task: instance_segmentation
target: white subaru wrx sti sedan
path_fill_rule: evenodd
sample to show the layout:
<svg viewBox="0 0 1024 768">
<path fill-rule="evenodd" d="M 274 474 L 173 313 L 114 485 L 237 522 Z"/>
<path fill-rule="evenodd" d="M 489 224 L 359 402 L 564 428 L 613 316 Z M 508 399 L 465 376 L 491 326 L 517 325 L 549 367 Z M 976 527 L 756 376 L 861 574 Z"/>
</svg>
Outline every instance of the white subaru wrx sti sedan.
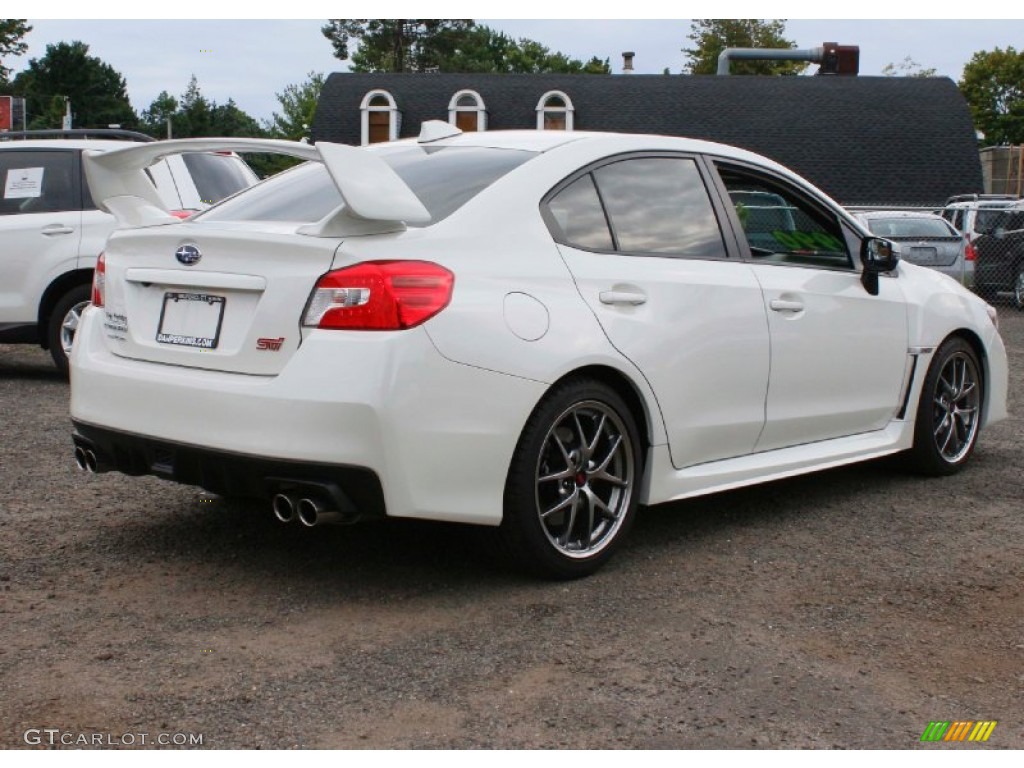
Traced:
<svg viewBox="0 0 1024 768">
<path fill-rule="evenodd" d="M 640 505 L 679 499 L 905 451 L 920 471 L 946 475 L 965 465 L 985 424 L 1006 417 L 1007 363 L 994 309 L 941 274 L 900 262 L 892 243 L 873 237 L 823 193 L 775 162 L 733 147 L 676 138 L 569 132 L 461 132 L 443 123 L 426 123 L 419 139 L 364 148 L 231 139 L 160 142 L 88 158 L 90 191 L 126 225 L 110 237 L 73 350 L 71 407 L 77 460 L 84 469 L 157 476 L 228 495 L 263 497 L 282 522 L 347 522 L 381 515 L 495 525 L 499 539 L 525 566 L 563 579 L 593 572 L 612 555 Z M 182 223 L 164 213 L 143 171 L 161 155 L 193 150 L 278 151 L 310 160 Z"/>
</svg>

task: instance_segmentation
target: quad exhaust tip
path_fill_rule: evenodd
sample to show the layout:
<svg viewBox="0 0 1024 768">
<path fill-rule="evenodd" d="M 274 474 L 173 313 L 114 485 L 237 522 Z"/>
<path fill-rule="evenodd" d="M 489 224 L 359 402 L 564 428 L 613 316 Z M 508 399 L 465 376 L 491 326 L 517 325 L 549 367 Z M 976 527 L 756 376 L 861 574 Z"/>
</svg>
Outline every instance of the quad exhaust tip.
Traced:
<svg viewBox="0 0 1024 768">
<path fill-rule="evenodd" d="M 95 453 L 90 449 L 84 448 L 81 446 L 76 446 L 74 450 L 74 456 L 76 464 L 81 470 L 96 474 L 98 462 Z"/>
<path fill-rule="evenodd" d="M 296 503 L 294 497 L 283 493 L 277 493 L 272 500 L 272 508 L 275 516 L 281 523 L 289 523 L 295 518 L 296 508 Z"/>
<path fill-rule="evenodd" d="M 328 509 L 318 500 L 313 498 L 302 498 L 298 503 L 297 508 L 297 512 L 299 520 L 302 524 L 308 527 L 313 527 L 317 525 L 338 522 L 342 519 L 341 513 L 336 510 Z"/>
</svg>

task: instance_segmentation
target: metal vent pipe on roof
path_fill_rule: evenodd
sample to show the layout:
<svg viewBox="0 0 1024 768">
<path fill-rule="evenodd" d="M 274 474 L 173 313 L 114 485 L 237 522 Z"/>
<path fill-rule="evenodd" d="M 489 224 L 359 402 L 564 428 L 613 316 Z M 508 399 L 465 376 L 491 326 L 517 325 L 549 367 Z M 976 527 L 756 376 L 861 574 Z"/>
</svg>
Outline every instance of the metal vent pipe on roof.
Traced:
<svg viewBox="0 0 1024 768">
<path fill-rule="evenodd" d="M 770 49 L 748 48 L 725 48 L 718 57 L 717 75 L 730 75 L 730 63 L 732 59 L 807 61 L 822 65 L 818 74 L 857 75 L 859 70 L 859 46 L 839 45 L 834 42 L 826 42 L 821 47 L 806 49 Z"/>
<path fill-rule="evenodd" d="M 820 64 L 824 57 L 825 49 L 821 47 L 807 49 L 770 49 L 748 48 L 725 48 L 718 57 L 717 75 L 730 75 L 730 60 L 774 60 L 807 61 Z"/>
</svg>

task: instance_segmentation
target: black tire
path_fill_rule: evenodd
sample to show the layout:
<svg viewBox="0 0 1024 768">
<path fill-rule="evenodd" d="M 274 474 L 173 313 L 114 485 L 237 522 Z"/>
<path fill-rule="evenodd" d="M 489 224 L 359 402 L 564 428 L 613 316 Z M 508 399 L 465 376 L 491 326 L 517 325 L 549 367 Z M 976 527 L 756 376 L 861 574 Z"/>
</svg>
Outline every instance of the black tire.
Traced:
<svg viewBox="0 0 1024 768">
<path fill-rule="evenodd" d="M 91 295 L 91 285 L 84 284 L 73 287 L 59 299 L 49 317 L 47 329 L 47 339 L 50 353 L 57 368 L 66 378 L 68 374 L 69 366 L 68 356 L 65 347 L 69 347 L 76 331 L 81 312 L 90 301 Z"/>
<path fill-rule="evenodd" d="M 520 437 L 509 471 L 504 494 L 504 517 L 497 534 L 500 542 L 516 564 L 535 574 L 556 579 L 574 579 L 594 573 L 612 556 L 631 526 L 636 511 L 643 466 L 643 454 L 636 423 L 626 403 L 612 388 L 593 379 L 570 380 L 555 387 L 535 408 Z"/>
<path fill-rule="evenodd" d="M 962 338 L 955 337 L 947 340 L 939 347 L 927 372 L 917 410 L 913 446 L 908 455 L 911 467 L 920 473 L 933 476 L 949 475 L 961 470 L 973 452 L 978 437 L 984 396 L 983 370 L 974 349 Z"/>
</svg>

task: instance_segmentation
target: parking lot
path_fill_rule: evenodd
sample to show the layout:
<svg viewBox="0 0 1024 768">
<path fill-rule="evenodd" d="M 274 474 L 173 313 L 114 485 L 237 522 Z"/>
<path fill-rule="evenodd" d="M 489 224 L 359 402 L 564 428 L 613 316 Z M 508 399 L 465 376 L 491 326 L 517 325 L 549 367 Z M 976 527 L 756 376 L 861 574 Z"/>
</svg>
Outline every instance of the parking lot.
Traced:
<svg viewBox="0 0 1024 768">
<path fill-rule="evenodd" d="M 56 746 L 101 733 L 107 746 L 154 746 L 158 735 L 186 735 L 206 748 L 543 748 L 1024 748 L 1024 314 L 1003 306 L 999 315 L 1011 362 L 1010 419 L 983 432 L 975 457 L 964 473 L 937 481 L 910 476 L 884 461 L 643 510 L 622 551 L 596 576 L 569 584 L 530 580 L 495 564 L 480 530 L 405 521 L 308 529 L 276 522 L 267 504 L 229 502 L 155 479 L 81 473 L 72 461 L 67 386 L 42 350 L 0 345 L 0 691 L 0 748 L 49 747 L 25 733 L 57 730 Z M 920 743 L 929 721 L 998 721 L 987 744 Z"/>
</svg>

